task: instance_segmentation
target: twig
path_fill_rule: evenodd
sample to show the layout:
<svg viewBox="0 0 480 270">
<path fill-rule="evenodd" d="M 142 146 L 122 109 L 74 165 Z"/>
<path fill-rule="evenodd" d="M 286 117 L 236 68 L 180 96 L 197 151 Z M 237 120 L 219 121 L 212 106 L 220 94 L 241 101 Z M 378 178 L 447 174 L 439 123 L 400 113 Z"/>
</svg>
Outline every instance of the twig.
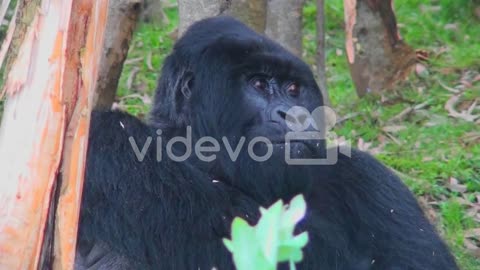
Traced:
<svg viewBox="0 0 480 270">
<path fill-rule="evenodd" d="M 477 100 L 475 100 L 468 110 L 460 112 L 459 112 L 455 109 L 455 105 L 459 102 L 462 93 L 454 95 L 446 102 L 446 103 L 444 107 L 448 112 L 451 117 L 458 118 L 462 119 L 468 122 L 475 122 L 479 117 L 480 119 L 480 114 L 476 115 L 473 115 L 472 113 L 476 106 Z"/>
<path fill-rule="evenodd" d="M 130 73 L 129 77 L 128 77 L 126 85 L 127 87 L 127 89 L 132 89 L 133 84 L 135 80 L 136 76 L 140 70 L 140 68 L 138 67 L 134 67 Z"/>
<path fill-rule="evenodd" d="M 134 58 L 125 60 L 125 61 L 124 65 L 128 65 L 137 63 L 142 61 L 143 59 L 143 57 L 137 57 L 139 58 Z"/>
<path fill-rule="evenodd" d="M 459 94 L 461 91 L 461 90 L 450 87 L 446 85 L 441 81 L 438 78 L 437 81 L 441 87 L 450 92 L 455 94 Z"/>
<path fill-rule="evenodd" d="M 386 136 L 390 138 L 394 143 L 400 146 L 403 144 L 396 138 L 391 134 L 389 132 L 385 132 Z"/>
<path fill-rule="evenodd" d="M 152 65 L 152 51 L 150 51 L 147 56 L 146 63 L 147 66 L 150 71 L 154 71 L 154 69 Z"/>
<path fill-rule="evenodd" d="M 360 113 L 356 112 L 352 113 L 350 113 L 337 120 L 336 124 L 341 124 L 341 123 L 350 119 L 356 117 L 360 115 Z"/>
<path fill-rule="evenodd" d="M 399 122 L 403 120 L 406 116 L 415 111 L 420 110 L 426 107 L 430 104 L 430 100 L 425 102 L 414 106 L 408 107 L 401 112 L 397 115 L 390 119 L 388 122 Z"/>
</svg>

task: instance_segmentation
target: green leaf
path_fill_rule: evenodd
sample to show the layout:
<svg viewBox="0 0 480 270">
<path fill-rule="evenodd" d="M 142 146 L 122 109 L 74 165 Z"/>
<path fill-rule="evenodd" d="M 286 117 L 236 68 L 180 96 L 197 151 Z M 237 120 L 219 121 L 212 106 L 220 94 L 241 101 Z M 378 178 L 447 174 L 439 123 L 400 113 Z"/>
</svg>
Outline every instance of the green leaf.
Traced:
<svg viewBox="0 0 480 270">
<path fill-rule="evenodd" d="M 277 253 L 279 233 L 278 232 L 278 225 L 281 219 L 283 204 L 281 201 L 278 201 L 269 208 L 263 211 L 262 216 L 258 223 L 256 227 L 256 234 L 259 242 L 260 242 L 262 251 L 267 261 L 273 265 L 276 265 L 277 261 Z"/>
<path fill-rule="evenodd" d="M 295 262 L 300 262 L 303 258 L 302 248 L 308 243 L 308 233 L 304 232 L 298 235 L 293 235 L 295 225 L 305 216 L 306 208 L 306 204 L 302 195 L 293 198 L 288 207 L 284 206 L 282 201 L 278 201 L 268 208 L 260 208 L 261 217 L 256 226 L 252 227 L 244 220 L 238 217 L 235 218 L 232 223 L 232 239 L 223 239 L 225 246 L 233 255 L 235 265 L 238 270 L 274 270 L 279 262 L 289 262 L 291 269 L 295 269 Z"/>
</svg>

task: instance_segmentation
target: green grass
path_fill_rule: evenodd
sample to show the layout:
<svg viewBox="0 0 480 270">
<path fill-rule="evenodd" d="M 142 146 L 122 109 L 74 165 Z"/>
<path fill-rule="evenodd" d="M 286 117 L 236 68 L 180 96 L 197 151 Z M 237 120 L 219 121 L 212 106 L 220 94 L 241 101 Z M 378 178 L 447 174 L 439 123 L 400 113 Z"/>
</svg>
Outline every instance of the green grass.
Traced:
<svg viewBox="0 0 480 270">
<path fill-rule="evenodd" d="M 128 56 L 128 59 L 138 59 L 143 58 L 140 61 L 133 64 L 126 64 L 123 69 L 119 84 L 118 95 L 124 108 L 131 113 L 141 117 L 147 112 L 150 107 L 146 102 L 134 94 L 146 95 L 153 98 L 153 96 L 159 73 L 164 59 L 171 50 L 174 42 L 171 37 L 174 33 L 175 28 L 178 24 L 178 17 L 176 8 L 169 8 L 164 11 L 169 19 L 168 25 L 157 26 L 149 24 L 140 24 L 134 36 Z M 128 80 L 131 75 L 134 68 L 140 69 L 135 77 L 135 82 L 131 88 L 133 89 L 128 88 Z M 150 54 L 152 71 L 148 65 L 148 59 Z"/>
<path fill-rule="evenodd" d="M 480 141 L 468 142 L 464 137 L 470 132 L 479 132 L 480 125 L 449 117 L 444 107 L 451 94 L 442 87 L 439 82 L 452 87 L 458 84 L 464 71 L 480 71 L 480 19 L 475 16 L 473 11 L 480 3 L 467 0 L 458 1 L 442 0 L 432 1 L 406 0 L 396 3 L 396 11 L 402 37 L 414 48 L 428 50 L 431 55 L 427 76 L 421 77 L 412 74 L 397 92 L 386 94 L 389 99 L 399 98 L 403 100 L 390 105 L 383 104 L 378 97 L 357 98 L 350 76 L 344 50 L 343 7 L 340 1 L 326 1 L 327 43 L 327 82 L 333 107 L 342 116 L 356 111 L 358 115 L 344 122 L 334 130 L 337 134 L 348 139 L 356 146 L 359 139 L 372 143 L 374 147 L 379 145 L 381 140 L 385 141 L 385 145 L 377 157 L 402 174 L 405 181 L 416 194 L 437 202 L 435 208 L 439 221 L 437 225 L 454 251 L 463 269 L 480 269 L 480 261 L 469 254 L 463 243 L 466 230 L 480 226 L 465 214 L 468 209 L 457 201 L 462 195 L 474 202 L 476 194 L 480 193 Z M 142 116 L 148 111 L 149 104 L 137 96 L 129 97 L 133 94 L 152 96 L 161 64 L 174 43 L 169 36 L 179 22 L 175 8 L 165 10 L 170 20 L 169 25 L 158 27 L 146 24 L 141 25 L 135 35 L 129 59 L 144 58 L 139 62 L 125 66 L 120 82 L 119 93 L 122 106 L 131 113 Z M 314 64 L 315 38 L 315 18 L 316 8 L 312 2 L 308 2 L 304 10 L 304 41 L 305 59 L 309 64 Z M 425 102 L 429 104 L 420 112 L 415 113 L 398 123 L 392 124 L 388 121 L 407 107 Z M 447 187 L 449 177 L 457 178 L 459 183 L 467 186 L 468 190 L 463 194 L 450 191 Z M 480 81 L 466 92 L 465 100 L 470 101 L 480 97 Z M 140 68 L 133 89 L 127 89 L 126 82 L 134 67 Z M 388 135 L 381 129 L 388 125 L 403 125 L 406 129 Z M 146 58 L 151 51 L 153 71 L 148 68 Z"/>
</svg>

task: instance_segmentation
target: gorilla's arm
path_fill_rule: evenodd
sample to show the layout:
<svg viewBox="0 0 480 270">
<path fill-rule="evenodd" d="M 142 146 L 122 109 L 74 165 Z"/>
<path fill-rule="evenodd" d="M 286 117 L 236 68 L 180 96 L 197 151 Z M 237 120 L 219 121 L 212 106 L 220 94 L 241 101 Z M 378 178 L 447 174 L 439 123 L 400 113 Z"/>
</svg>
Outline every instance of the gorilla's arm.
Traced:
<svg viewBox="0 0 480 270">
<path fill-rule="evenodd" d="M 331 260 L 327 264 L 332 266 L 347 263 L 351 264 L 347 269 L 458 269 L 453 257 L 423 213 L 412 193 L 408 189 L 394 173 L 368 154 L 353 149 L 351 158 L 340 154 L 338 164 L 331 166 L 322 166 L 315 168 L 317 182 L 312 183 L 311 193 L 307 197 L 307 202 L 312 212 L 306 225 L 308 230 L 313 232 L 313 241 L 324 246 L 313 249 L 323 255 L 325 261 Z M 342 257 L 353 259 L 349 262 L 334 262 Z"/>
<path fill-rule="evenodd" d="M 247 210 L 258 211 L 258 206 L 241 194 L 218 182 L 213 181 L 209 176 L 190 166 L 187 162 L 177 163 L 164 158 L 161 163 L 156 161 L 156 135 L 148 126 L 132 116 L 118 112 L 93 112 L 92 117 L 86 176 L 81 211 L 77 259 L 78 267 L 83 262 L 83 269 L 102 269 L 98 262 L 103 260 L 105 267 L 116 265 L 121 269 L 126 265 L 142 265 L 132 269 L 148 269 L 153 266 L 157 269 L 161 265 L 163 269 L 210 269 L 214 266 L 223 266 L 223 270 L 231 265 L 231 258 L 228 252 L 223 246 L 221 239 L 229 236 L 229 229 L 232 218 L 247 212 L 253 219 L 257 214 Z M 140 152 L 149 136 L 153 139 L 144 159 L 140 162 L 135 155 L 129 140 L 130 136 L 134 137 Z"/>
<path fill-rule="evenodd" d="M 97 243 L 90 245 L 87 243 L 81 243 L 77 246 L 82 249 L 78 251 L 75 260 L 74 270 L 125 270 L 138 269 L 139 265 L 137 265 L 131 260 L 126 257 L 114 252 L 107 246 Z"/>
</svg>

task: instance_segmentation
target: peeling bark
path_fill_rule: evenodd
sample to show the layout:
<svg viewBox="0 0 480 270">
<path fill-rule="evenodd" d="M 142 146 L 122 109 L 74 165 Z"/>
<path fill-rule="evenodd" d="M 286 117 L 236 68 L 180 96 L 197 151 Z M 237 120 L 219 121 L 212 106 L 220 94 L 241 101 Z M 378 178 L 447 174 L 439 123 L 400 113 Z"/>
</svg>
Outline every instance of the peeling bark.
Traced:
<svg viewBox="0 0 480 270">
<path fill-rule="evenodd" d="M 5 88 L 8 96 L 0 130 L 0 231 L 0 269 L 72 269 L 74 260 L 78 219 L 81 200 L 92 97 L 97 77 L 98 67 L 103 41 L 108 5 L 108 1 L 76 0 L 48 0 L 36 1 L 24 0 L 19 3 L 17 26 L 15 30 L 18 44 L 11 58 L 11 68 L 6 70 L 8 74 Z"/>
<path fill-rule="evenodd" d="M 369 92 L 378 93 L 384 90 L 392 88 L 398 80 L 403 80 L 410 72 L 413 68 L 416 61 L 416 55 L 414 50 L 403 41 L 399 35 L 395 15 L 393 9 L 393 0 L 344 0 L 345 12 L 346 38 L 346 49 L 351 73 L 358 95 L 362 96 Z"/>
</svg>

